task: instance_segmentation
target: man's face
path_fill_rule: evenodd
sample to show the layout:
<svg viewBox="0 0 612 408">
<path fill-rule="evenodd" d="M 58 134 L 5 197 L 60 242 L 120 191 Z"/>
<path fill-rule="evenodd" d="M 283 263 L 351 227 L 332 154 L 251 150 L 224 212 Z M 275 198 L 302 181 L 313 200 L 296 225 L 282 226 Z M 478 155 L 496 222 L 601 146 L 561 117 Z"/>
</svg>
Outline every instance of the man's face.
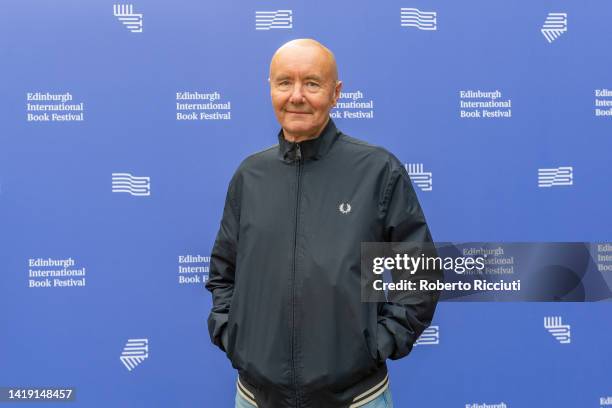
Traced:
<svg viewBox="0 0 612 408">
<path fill-rule="evenodd" d="M 341 82 L 336 80 L 334 63 L 325 51 L 315 46 L 296 45 L 280 49 L 272 60 L 270 71 L 271 98 L 276 117 L 283 129 L 285 138 L 291 141 L 299 141 L 318 136 L 327 122 L 331 110 L 340 94 Z"/>
</svg>

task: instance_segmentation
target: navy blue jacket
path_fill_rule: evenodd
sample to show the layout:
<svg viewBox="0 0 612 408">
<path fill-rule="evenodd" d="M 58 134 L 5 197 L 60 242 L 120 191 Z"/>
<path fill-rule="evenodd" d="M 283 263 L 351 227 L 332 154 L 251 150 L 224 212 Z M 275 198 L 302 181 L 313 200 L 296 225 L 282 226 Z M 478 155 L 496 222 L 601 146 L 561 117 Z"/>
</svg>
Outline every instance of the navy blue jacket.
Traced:
<svg viewBox="0 0 612 408">
<path fill-rule="evenodd" d="M 211 255 L 210 275 L 205 287 L 213 293 L 213 306 L 208 321 L 211 340 L 223 350 L 239 373 L 238 387 L 241 394 L 260 408 L 317 408 L 358 407 L 380 394 L 387 386 L 386 358 L 398 359 L 407 355 L 418 337 L 431 322 L 439 292 L 420 292 L 407 304 L 362 302 L 360 284 L 360 242 L 433 241 L 405 167 L 390 152 L 342 134 L 330 119 L 320 136 L 300 143 L 287 142 L 279 132 L 279 144 L 245 158 L 230 181 L 220 227 Z"/>
</svg>

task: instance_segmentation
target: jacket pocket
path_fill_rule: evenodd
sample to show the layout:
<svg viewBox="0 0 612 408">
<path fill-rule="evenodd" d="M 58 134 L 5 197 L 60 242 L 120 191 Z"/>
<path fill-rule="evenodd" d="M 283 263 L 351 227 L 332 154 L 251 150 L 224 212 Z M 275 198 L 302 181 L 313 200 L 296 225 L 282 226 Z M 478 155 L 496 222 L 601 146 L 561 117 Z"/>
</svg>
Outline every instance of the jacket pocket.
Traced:
<svg viewBox="0 0 612 408">
<path fill-rule="evenodd" d="M 372 360 L 378 361 L 377 356 L 378 356 L 377 345 L 377 331 L 378 319 L 377 304 L 373 303 L 369 303 L 366 311 L 367 315 L 366 323 L 367 321 L 366 327 L 364 331 L 364 335 L 366 346 Z"/>
<path fill-rule="evenodd" d="M 228 318 L 228 322 L 222 335 L 222 342 L 224 337 L 226 342 L 225 347 L 227 357 L 232 361 L 232 358 L 235 347 L 236 341 L 236 327 L 234 321 L 234 315 L 235 307 L 231 307 Z"/>
<path fill-rule="evenodd" d="M 375 345 L 375 358 L 379 364 L 385 363 L 388 358 L 393 350 L 394 344 L 395 339 L 393 337 L 383 325 L 378 322 L 378 318 L 382 304 L 378 302 L 376 312 L 374 331 Z"/>
<path fill-rule="evenodd" d="M 226 325 L 223 329 L 221 336 L 221 344 L 226 354 L 227 354 L 228 346 L 228 325 Z"/>
</svg>

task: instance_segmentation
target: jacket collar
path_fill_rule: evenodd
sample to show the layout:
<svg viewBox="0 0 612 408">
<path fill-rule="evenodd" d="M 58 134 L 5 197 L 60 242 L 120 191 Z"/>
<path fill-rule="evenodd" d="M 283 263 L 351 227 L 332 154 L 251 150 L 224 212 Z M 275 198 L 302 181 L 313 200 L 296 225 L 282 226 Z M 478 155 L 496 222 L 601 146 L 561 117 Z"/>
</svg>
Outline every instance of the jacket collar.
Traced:
<svg viewBox="0 0 612 408">
<path fill-rule="evenodd" d="M 333 121 L 330 117 L 328 122 L 318 137 L 297 143 L 288 141 L 284 138 L 282 127 L 278 135 L 279 143 L 279 147 L 278 151 L 279 159 L 289 163 L 293 162 L 298 159 L 297 154 L 297 145 L 299 145 L 302 159 L 306 160 L 311 159 L 317 160 L 324 156 L 329 151 L 341 132 L 336 127 Z"/>
</svg>

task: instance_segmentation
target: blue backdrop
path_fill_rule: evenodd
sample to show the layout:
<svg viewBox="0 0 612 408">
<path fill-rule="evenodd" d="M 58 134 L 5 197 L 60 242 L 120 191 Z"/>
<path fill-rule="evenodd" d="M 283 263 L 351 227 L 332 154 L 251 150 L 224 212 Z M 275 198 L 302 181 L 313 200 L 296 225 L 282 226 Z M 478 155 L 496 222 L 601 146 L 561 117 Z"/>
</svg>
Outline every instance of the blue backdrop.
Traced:
<svg viewBox="0 0 612 408">
<path fill-rule="evenodd" d="M 350 135 L 387 148 L 407 164 L 423 164 L 412 180 L 427 180 L 416 188 L 435 240 L 442 241 L 611 241 L 612 61 L 612 3 L 605 1 L 397 1 L 294 1 L 284 2 L 138 1 L 131 9 L 114 7 L 112 1 L 3 1 L 0 18 L 0 387 L 75 387 L 77 407 L 231 407 L 234 396 L 236 375 L 223 353 L 210 344 L 205 323 L 212 299 L 203 286 L 229 179 L 242 158 L 276 143 L 277 126 L 270 103 L 267 73 L 270 56 L 283 43 L 293 38 L 314 37 L 335 52 L 345 93 L 334 113 L 337 126 Z M 530 407 L 580 408 L 612 405 L 612 324 L 610 303 L 490 303 L 441 302 L 435 315 L 435 341 L 417 346 L 407 358 L 389 363 L 391 388 L 396 407 Z M 544 317 L 559 316 L 571 329 L 571 343 L 561 343 L 544 326 Z M 601 271 L 610 286 L 612 271 Z M 194 112 L 196 120 L 178 118 Z"/>
</svg>

